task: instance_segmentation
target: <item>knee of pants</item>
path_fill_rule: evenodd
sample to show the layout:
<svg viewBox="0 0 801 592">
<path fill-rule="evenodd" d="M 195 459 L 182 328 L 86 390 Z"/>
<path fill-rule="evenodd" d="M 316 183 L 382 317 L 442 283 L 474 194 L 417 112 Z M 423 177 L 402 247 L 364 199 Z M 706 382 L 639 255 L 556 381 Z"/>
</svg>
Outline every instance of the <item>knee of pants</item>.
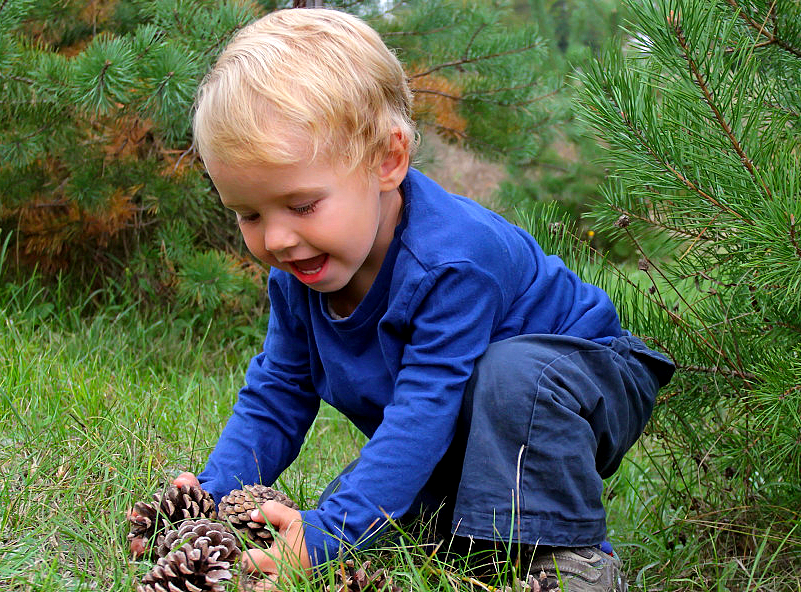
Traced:
<svg viewBox="0 0 801 592">
<path fill-rule="evenodd" d="M 542 374 L 554 361 L 578 352 L 575 345 L 571 346 L 571 342 L 576 339 L 549 335 L 523 335 L 497 342 L 491 343 L 486 351 L 477 361 L 466 390 L 465 399 L 467 404 L 494 407 L 500 411 L 508 409 L 508 403 L 519 403 L 521 394 L 533 394 L 542 380 Z"/>
<path fill-rule="evenodd" d="M 494 426 L 494 433 L 507 441 L 503 447 L 529 445 L 548 434 L 572 441 L 590 455 L 600 453 L 599 468 L 605 473 L 617 466 L 620 458 L 639 434 L 650 413 L 647 393 L 643 393 L 643 380 L 636 371 L 639 367 L 608 347 L 581 339 L 554 335 L 524 335 L 491 344 L 484 356 L 478 360 L 466 392 L 465 402 L 471 421 L 471 438 L 484 426 Z"/>
<path fill-rule="evenodd" d="M 540 343 L 536 336 L 529 335 L 491 343 L 484 355 L 478 359 L 465 392 L 464 415 L 471 423 L 475 421 L 495 426 L 504 426 L 509 440 L 523 444 L 527 441 L 533 407 L 544 369 L 555 359 L 565 354 L 558 349 Z M 548 409 L 541 409 L 546 414 Z"/>
</svg>

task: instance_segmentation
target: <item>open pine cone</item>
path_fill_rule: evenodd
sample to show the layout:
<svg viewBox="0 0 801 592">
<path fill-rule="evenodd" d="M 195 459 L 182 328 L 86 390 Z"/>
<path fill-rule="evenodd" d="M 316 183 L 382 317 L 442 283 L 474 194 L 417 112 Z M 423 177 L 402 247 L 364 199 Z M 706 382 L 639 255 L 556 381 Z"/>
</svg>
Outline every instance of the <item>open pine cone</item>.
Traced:
<svg viewBox="0 0 801 592">
<path fill-rule="evenodd" d="M 349 559 L 335 567 L 335 584 L 325 588 L 326 592 L 401 592 L 402 588 L 394 584 L 384 569 L 380 569 L 368 575 L 370 561 L 365 561 L 360 568 L 356 570 L 353 560 Z"/>
<path fill-rule="evenodd" d="M 219 551 L 219 560 L 231 563 L 235 562 L 241 554 L 238 537 L 222 524 L 205 519 L 183 521 L 178 528 L 166 532 L 156 551 L 158 558 L 165 557 L 177 547 L 180 547 L 187 543 L 191 543 L 196 547 L 210 546 L 213 551 Z"/>
<path fill-rule="evenodd" d="M 242 532 L 246 540 L 252 542 L 257 546 L 266 547 L 273 543 L 273 536 L 268 526 L 251 520 L 251 512 L 265 502 L 273 500 L 294 509 L 299 509 L 299 506 L 284 493 L 260 484 L 246 485 L 242 490 L 233 490 L 227 495 L 223 497 L 219 505 L 219 518 L 227 522 L 234 528 Z"/>
<path fill-rule="evenodd" d="M 127 536 L 132 553 L 137 557 L 145 554 L 152 555 L 156 547 L 161 544 L 165 532 L 174 528 L 184 521 L 201 518 L 216 519 L 217 515 L 214 501 L 210 494 L 200 487 L 187 485 L 179 486 L 171 485 L 162 492 L 153 495 L 154 502 L 137 502 L 128 516 L 130 531 Z"/>
<path fill-rule="evenodd" d="M 188 542 L 176 550 L 159 559 L 154 567 L 142 578 L 142 582 L 137 587 L 136 592 L 225 592 L 225 582 L 232 579 L 232 573 L 229 569 L 231 562 L 221 559 L 222 556 L 230 556 L 230 549 L 226 544 L 218 545 L 210 544 L 210 538 L 201 535 L 192 542 Z M 232 534 L 228 533 L 229 537 L 235 538 Z"/>
</svg>

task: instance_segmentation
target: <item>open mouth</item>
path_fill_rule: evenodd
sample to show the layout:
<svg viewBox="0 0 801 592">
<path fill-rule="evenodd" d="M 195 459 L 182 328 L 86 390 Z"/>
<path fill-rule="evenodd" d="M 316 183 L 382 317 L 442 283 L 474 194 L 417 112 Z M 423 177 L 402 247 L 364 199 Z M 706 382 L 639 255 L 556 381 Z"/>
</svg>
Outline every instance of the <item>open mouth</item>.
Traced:
<svg viewBox="0 0 801 592">
<path fill-rule="evenodd" d="M 290 266 L 298 279 L 305 283 L 313 283 L 319 280 L 322 275 L 328 260 L 328 254 L 324 254 L 307 259 L 299 260 L 290 262 Z"/>
</svg>

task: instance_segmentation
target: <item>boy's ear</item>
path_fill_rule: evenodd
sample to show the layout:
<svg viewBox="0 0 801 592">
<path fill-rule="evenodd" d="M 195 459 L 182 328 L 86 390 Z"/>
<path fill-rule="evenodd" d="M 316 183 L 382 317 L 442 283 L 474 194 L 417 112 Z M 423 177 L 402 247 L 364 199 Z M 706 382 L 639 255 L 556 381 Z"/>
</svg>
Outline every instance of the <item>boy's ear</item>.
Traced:
<svg viewBox="0 0 801 592">
<path fill-rule="evenodd" d="M 389 150 L 379 164 L 378 173 L 379 189 L 382 191 L 390 191 L 398 188 L 407 174 L 410 163 L 409 145 L 408 141 L 398 128 L 392 128 Z"/>
</svg>

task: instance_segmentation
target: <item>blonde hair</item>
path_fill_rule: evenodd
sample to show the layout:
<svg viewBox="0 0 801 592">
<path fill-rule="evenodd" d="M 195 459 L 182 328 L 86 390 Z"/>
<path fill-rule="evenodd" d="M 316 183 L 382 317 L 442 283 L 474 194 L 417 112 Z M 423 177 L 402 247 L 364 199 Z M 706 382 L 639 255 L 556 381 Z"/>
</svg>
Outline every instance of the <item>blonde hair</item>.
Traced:
<svg viewBox="0 0 801 592">
<path fill-rule="evenodd" d="M 197 94 L 194 119 L 194 138 L 201 157 L 212 156 L 228 164 L 243 165 L 262 163 L 291 164 L 323 154 L 351 168 L 375 166 L 388 151 L 393 129 L 398 128 L 412 153 L 415 146 L 415 128 L 412 119 L 412 97 L 401 64 L 372 28 L 356 17 L 329 9 L 289 9 L 274 12 L 250 24 L 237 33 L 201 84 Z M 298 154 L 298 139 L 308 152 Z"/>
</svg>

